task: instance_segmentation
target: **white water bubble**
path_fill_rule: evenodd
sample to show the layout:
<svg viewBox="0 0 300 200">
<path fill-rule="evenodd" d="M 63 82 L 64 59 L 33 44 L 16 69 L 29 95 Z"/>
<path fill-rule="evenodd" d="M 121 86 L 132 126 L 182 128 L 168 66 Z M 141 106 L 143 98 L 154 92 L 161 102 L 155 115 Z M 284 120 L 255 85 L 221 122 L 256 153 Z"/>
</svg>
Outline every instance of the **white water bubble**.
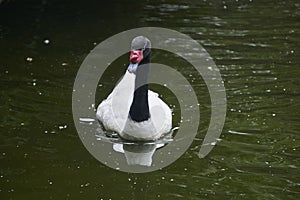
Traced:
<svg viewBox="0 0 300 200">
<path fill-rule="evenodd" d="M 67 127 L 67 125 L 59 125 L 58 127 L 60 130 L 68 128 Z"/>
<path fill-rule="evenodd" d="M 28 57 L 27 56 L 26 61 L 31 62 L 33 61 L 33 58 L 32 57 Z"/>
<path fill-rule="evenodd" d="M 44 44 L 49 44 L 50 42 L 50 40 L 46 39 L 44 40 Z"/>
</svg>

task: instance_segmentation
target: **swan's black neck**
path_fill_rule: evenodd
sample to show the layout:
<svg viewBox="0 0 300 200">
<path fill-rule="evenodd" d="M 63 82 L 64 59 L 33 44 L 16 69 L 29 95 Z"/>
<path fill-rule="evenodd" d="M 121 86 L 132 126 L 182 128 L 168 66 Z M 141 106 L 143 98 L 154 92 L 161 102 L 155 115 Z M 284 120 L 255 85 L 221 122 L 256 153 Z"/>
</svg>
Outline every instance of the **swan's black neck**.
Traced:
<svg viewBox="0 0 300 200">
<path fill-rule="evenodd" d="M 148 100 L 148 76 L 150 65 L 150 49 L 145 49 L 144 54 L 144 58 L 139 65 L 136 72 L 135 85 L 135 89 L 134 94 L 133 101 L 131 105 L 129 114 L 132 120 L 138 122 L 147 121 L 150 117 L 149 105 Z"/>
</svg>

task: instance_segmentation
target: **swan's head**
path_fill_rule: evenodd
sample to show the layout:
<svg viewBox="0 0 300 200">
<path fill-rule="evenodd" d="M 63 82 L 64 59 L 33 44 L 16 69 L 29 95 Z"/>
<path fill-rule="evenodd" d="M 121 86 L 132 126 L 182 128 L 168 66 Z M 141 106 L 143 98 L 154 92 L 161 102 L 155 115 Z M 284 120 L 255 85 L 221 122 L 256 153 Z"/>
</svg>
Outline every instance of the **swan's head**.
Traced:
<svg viewBox="0 0 300 200">
<path fill-rule="evenodd" d="M 143 36 L 136 36 L 132 41 L 131 45 L 130 64 L 128 68 L 128 71 L 132 73 L 135 73 L 137 69 L 140 64 L 145 64 L 150 62 L 151 43 L 149 39 Z"/>
</svg>

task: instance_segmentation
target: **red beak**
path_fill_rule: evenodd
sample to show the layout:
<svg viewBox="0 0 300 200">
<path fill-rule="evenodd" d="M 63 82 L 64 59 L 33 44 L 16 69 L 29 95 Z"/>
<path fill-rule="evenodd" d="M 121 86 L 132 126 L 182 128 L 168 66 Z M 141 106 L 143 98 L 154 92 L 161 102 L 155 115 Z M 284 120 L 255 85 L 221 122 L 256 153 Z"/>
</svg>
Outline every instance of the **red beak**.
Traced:
<svg viewBox="0 0 300 200">
<path fill-rule="evenodd" d="M 143 51 L 141 50 L 131 50 L 130 58 L 130 62 L 133 63 L 140 63 L 143 58 Z"/>
</svg>

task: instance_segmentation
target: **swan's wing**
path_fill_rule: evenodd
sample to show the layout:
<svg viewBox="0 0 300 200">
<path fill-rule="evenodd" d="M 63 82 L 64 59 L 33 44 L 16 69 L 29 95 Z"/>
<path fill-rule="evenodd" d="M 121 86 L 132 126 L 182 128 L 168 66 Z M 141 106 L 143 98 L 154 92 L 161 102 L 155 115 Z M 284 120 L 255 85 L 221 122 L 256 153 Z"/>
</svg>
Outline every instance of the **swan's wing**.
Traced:
<svg viewBox="0 0 300 200">
<path fill-rule="evenodd" d="M 151 117 L 152 121 L 157 132 L 162 133 L 160 134 L 170 131 L 172 124 L 172 112 L 168 105 L 160 99 L 157 93 L 150 91 L 149 91 L 148 95 L 149 101 L 149 105 Z"/>
<path fill-rule="evenodd" d="M 128 72 L 126 72 L 121 81 L 117 85 L 109 96 L 98 106 L 97 111 L 97 117 L 103 124 L 106 130 L 112 130 L 118 132 L 122 131 L 125 125 L 128 115 L 133 96 L 134 87 L 135 75 Z"/>
</svg>

